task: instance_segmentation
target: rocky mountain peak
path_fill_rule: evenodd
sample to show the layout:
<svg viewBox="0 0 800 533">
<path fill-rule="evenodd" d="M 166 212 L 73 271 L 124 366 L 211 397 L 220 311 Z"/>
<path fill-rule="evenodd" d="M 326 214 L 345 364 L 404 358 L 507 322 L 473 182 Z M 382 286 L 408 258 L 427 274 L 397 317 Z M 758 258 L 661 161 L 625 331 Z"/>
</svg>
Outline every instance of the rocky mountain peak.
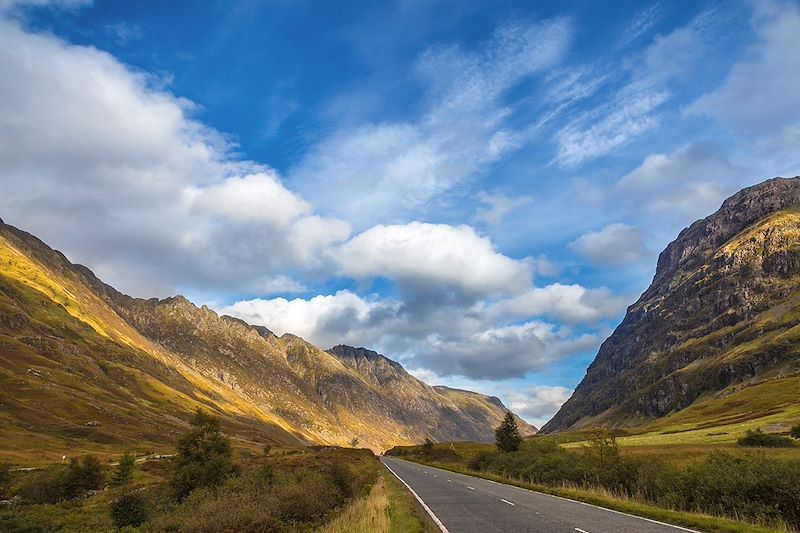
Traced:
<svg viewBox="0 0 800 533">
<path fill-rule="evenodd" d="M 798 305 L 794 298 L 800 293 L 800 177 L 771 179 L 728 197 L 717 212 L 689 226 L 661 253 L 653 283 L 629 309 L 621 324 L 603 344 L 580 386 L 542 431 L 553 431 L 589 425 L 626 425 L 642 423 L 685 408 L 701 396 L 718 393 L 728 387 L 800 372 L 800 357 L 785 336 L 798 322 Z"/>
</svg>

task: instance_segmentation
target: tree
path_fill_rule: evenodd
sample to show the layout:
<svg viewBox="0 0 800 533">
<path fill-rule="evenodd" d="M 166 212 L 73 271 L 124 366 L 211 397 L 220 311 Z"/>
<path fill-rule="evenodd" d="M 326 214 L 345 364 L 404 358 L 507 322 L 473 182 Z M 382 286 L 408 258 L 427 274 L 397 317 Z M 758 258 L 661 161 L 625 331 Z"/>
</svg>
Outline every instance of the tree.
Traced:
<svg viewBox="0 0 800 533">
<path fill-rule="evenodd" d="M 513 452 L 518 450 L 522 442 L 522 438 L 518 429 L 516 420 L 512 413 L 508 411 L 504 419 L 495 431 L 496 445 L 499 450 L 503 452 Z"/>
<path fill-rule="evenodd" d="M 110 483 L 111 486 L 119 486 L 124 485 L 132 481 L 135 459 L 130 453 L 126 452 L 120 460 L 112 473 Z"/>
<path fill-rule="evenodd" d="M 230 443 L 228 438 L 221 434 L 219 419 L 198 409 L 190 421 L 191 430 L 179 440 L 171 474 L 170 482 L 177 500 L 181 500 L 196 488 L 208 486 L 218 486 L 231 476 L 237 473 L 237 469 L 232 460 Z"/>
<path fill-rule="evenodd" d="M 11 473 L 9 464 L 0 463 L 0 499 L 5 498 L 6 493 L 8 490 L 11 480 Z"/>
<path fill-rule="evenodd" d="M 76 498 L 86 491 L 102 489 L 105 483 L 105 474 L 101 463 L 97 456 L 89 455 L 80 460 L 76 458 L 71 459 L 67 471 L 65 481 L 65 494 L 66 499 Z"/>
<path fill-rule="evenodd" d="M 423 445 L 423 449 L 427 451 L 432 450 L 434 445 L 433 441 L 430 438 L 426 437 L 424 442 Z"/>
</svg>

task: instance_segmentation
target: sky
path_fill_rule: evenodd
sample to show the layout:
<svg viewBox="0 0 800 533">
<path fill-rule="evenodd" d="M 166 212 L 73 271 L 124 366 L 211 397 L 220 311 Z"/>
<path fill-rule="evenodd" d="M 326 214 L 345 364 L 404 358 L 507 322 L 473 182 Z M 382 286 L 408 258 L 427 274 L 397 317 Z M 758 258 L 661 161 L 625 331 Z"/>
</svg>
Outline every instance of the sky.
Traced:
<svg viewBox="0 0 800 533">
<path fill-rule="evenodd" d="M 570 395 L 603 342 L 652 279 L 658 254 L 686 225 L 713 212 L 732 192 L 772 177 L 800 175 L 800 6 L 796 0 L 647 2 L 420 0 L 345 3 L 303 0 L 138 1 L 0 0 L 0 218 L 42 239 L 123 292 L 140 297 L 183 295 L 200 305 L 309 340 L 324 349 L 340 343 L 371 348 L 401 362 L 422 380 L 496 395 L 533 424 L 543 425 Z"/>
</svg>

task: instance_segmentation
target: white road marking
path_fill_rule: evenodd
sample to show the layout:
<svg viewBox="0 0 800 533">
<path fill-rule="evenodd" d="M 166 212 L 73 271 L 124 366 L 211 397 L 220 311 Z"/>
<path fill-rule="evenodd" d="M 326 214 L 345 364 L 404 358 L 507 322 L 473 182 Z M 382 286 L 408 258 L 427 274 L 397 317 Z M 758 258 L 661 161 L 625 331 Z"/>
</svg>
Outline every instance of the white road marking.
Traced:
<svg viewBox="0 0 800 533">
<path fill-rule="evenodd" d="M 401 481 L 417 500 L 423 507 L 437 526 L 439 527 L 442 533 L 449 533 L 449 532 L 439 519 L 428 506 L 412 488 L 387 464 L 383 463 L 384 465 L 397 479 Z"/>
<path fill-rule="evenodd" d="M 580 533 L 588 533 L 588 532 L 582 529 L 578 528 L 574 528 L 575 530 L 576 531 Z"/>
<path fill-rule="evenodd" d="M 470 490 L 476 491 L 475 490 L 475 488 L 470 486 L 466 487 Z"/>
<path fill-rule="evenodd" d="M 500 501 L 501 501 L 512 506 L 515 506 L 515 504 L 507 500 L 501 498 Z"/>
<path fill-rule="evenodd" d="M 447 478 L 447 482 L 452 483 L 452 480 L 448 479 Z"/>
</svg>

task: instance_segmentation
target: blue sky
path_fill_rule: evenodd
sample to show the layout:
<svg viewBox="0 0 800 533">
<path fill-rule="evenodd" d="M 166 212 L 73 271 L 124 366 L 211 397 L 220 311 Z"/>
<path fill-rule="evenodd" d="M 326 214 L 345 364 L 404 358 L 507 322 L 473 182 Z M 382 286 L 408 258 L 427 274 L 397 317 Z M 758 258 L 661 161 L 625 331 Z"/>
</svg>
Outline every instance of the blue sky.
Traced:
<svg viewBox="0 0 800 533">
<path fill-rule="evenodd" d="M 795 1 L 655 2 L 539 2 L 419 1 L 333 3 L 304 1 L 164 2 L 0 0 L 0 186 L 0 217 L 37 235 L 121 290 L 144 297 L 184 293 L 195 302 L 283 332 L 294 332 L 325 348 L 340 342 L 373 348 L 400 361 L 424 380 L 495 394 L 536 424 L 546 422 L 583 376 L 598 347 L 653 277 L 658 252 L 687 224 L 712 212 L 732 192 L 770 177 L 800 174 L 800 54 L 795 53 L 800 15 Z"/>
</svg>

